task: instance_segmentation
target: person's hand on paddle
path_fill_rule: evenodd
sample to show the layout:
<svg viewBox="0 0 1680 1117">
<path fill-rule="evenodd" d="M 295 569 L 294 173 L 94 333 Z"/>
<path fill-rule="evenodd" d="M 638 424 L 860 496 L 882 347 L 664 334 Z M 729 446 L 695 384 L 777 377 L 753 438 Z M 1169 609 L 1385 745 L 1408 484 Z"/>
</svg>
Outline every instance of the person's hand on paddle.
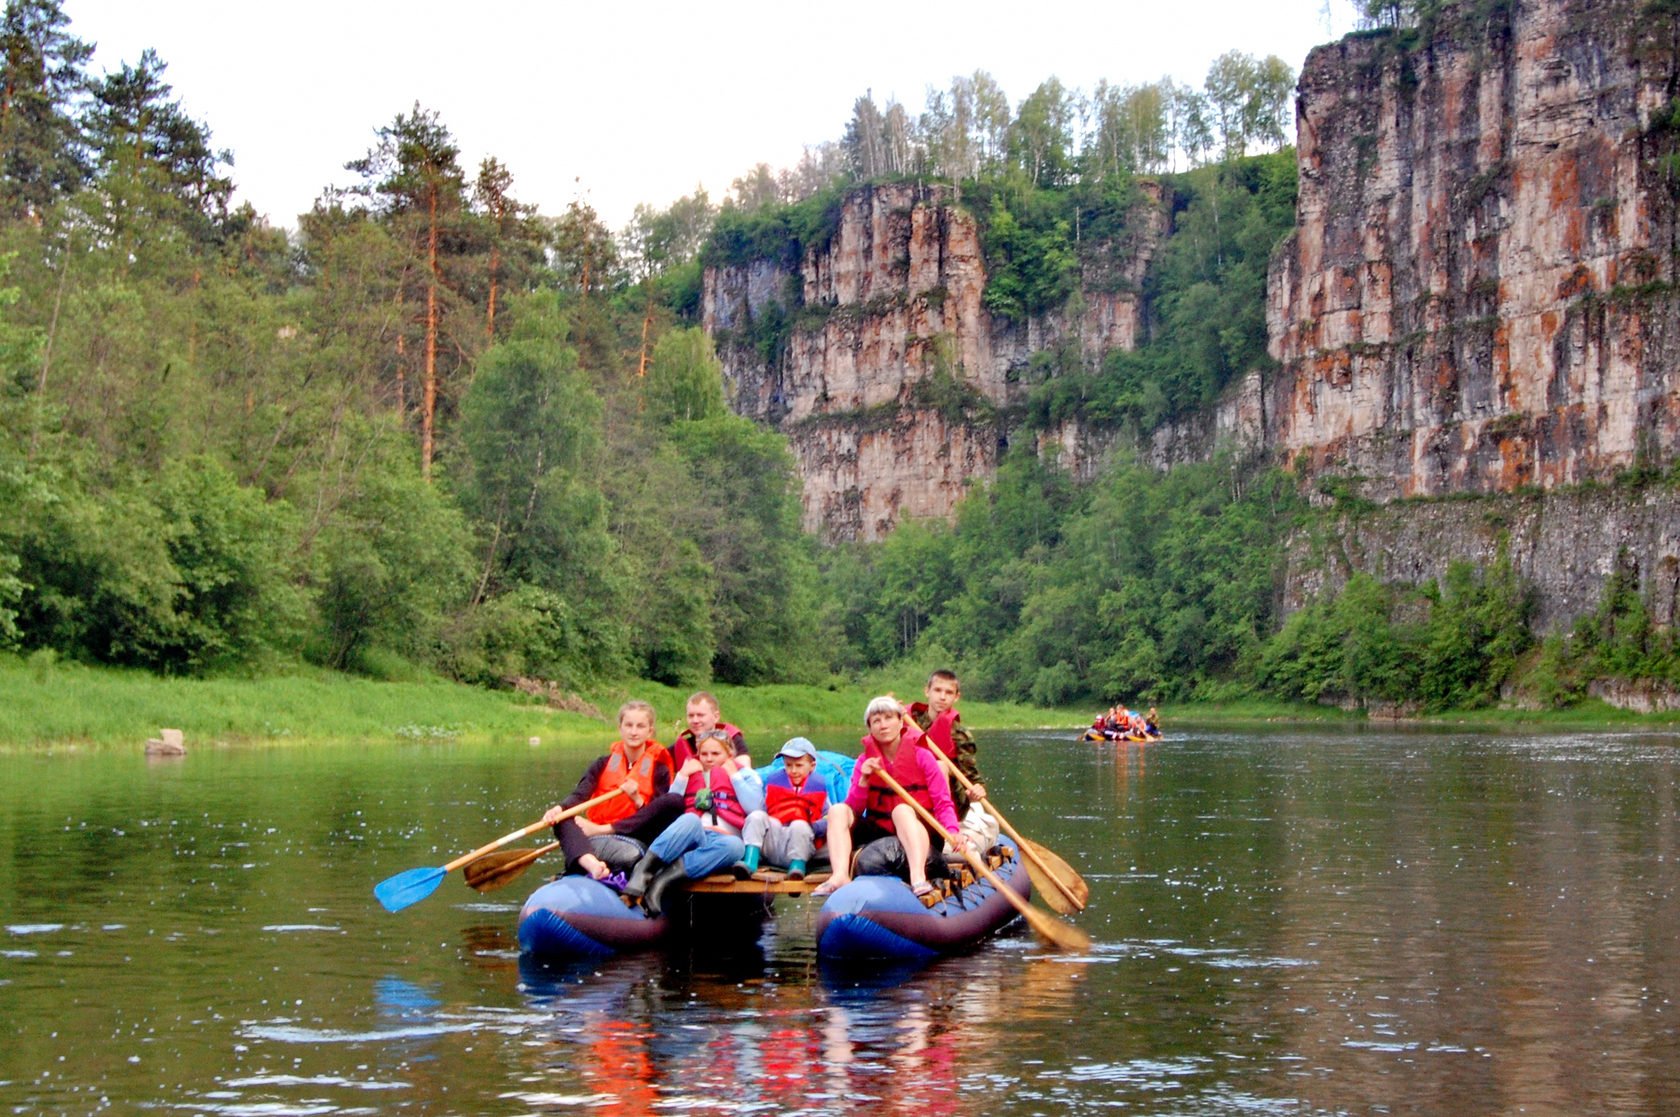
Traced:
<svg viewBox="0 0 1680 1117">
<path fill-rule="evenodd" d="M 882 758 L 878 756 L 871 756 L 859 761 L 859 770 L 863 778 L 867 778 L 882 769 Z"/>
<path fill-rule="evenodd" d="M 552 826 L 558 823 L 566 813 L 566 808 L 557 804 L 548 809 L 542 819 L 543 823 L 549 826 Z"/>
<path fill-rule="evenodd" d="M 984 785 L 979 783 L 973 783 L 968 786 L 968 798 L 970 802 L 978 802 L 983 801 L 986 797 L 986 791 Z"/>
<path fill-rule="evenodd" d="M 952 834 L 948 844 L 954 853 L 963 854 L 969 849 L 969 842 L 968 835 L 959 829 Z"/>
</svg>

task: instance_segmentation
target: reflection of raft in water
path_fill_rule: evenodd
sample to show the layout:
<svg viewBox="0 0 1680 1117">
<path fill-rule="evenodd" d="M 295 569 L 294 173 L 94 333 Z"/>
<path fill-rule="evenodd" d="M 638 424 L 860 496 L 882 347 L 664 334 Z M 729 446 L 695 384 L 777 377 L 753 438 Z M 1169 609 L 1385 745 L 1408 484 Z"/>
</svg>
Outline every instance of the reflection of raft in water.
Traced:
<svg viewBox="0 0 1680 1117">
<path fill-rule="evenodd" d="M 669 909 L 658 917 L 648 917 L 640 908 L 628 906 L 618 892 L 588 877 L 572 875 L 545 884 L 525 901 L 519 916 L 518 939 L 523 951 L 546 958 L 601 957 L 660 945 L 679 927 L 734 925 L 763 919 L 775 895 L 804 894 L 827 878 L 821 873 L 801 881 L 789 881 L 774 873 L 763 873 L 745 882 L 720 874 L 672 891 Z M 818 919 L 818 954 L 827 958 L 921 960 L 970 947 L 1003 927 L 1018 915 L 1013 906 L 991 884 L 964 873 L 929 907 L 897 876 L 859 876 L 825 901 Z M 1012 844 L 1004 837 L 992 857 L 997 878 L 1023 899 L 1030 897 L 1029 877 Z"/>
</svg>

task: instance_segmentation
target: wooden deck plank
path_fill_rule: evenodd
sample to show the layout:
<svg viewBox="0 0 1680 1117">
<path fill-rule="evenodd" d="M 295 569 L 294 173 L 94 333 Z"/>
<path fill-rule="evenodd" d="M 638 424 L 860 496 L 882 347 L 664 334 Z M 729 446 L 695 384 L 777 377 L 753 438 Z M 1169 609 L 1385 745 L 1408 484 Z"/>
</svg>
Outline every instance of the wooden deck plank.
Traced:
<svg viewBox="0 0 1680 1117">
<path fill-rule="evenodd" d="M 806 894 L 828 879 L 829 872 L 814 873 L 801 880 L 788 880 L 785 873 L 775 870 L 759 870 L 750 880 L 739 880 L 727 873 L 715 874 L 689 884 L 688 892 L 709 894 L 754 894 L 799 895 Z"/>
</svg>

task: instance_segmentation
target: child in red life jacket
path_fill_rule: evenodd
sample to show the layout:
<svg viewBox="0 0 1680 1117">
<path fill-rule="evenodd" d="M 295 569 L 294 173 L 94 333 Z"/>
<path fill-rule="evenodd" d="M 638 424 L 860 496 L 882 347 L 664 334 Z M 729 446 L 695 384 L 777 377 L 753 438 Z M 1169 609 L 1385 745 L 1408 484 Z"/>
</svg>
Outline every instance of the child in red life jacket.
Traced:
<svg viewBox="0 0 1680 1117">
<path fill-rule="evenodd" d="M 684 764 L 671 785 L 671 795 L 682 797 L 683 812 L 654 839 L 645 855 L 636 863 L 623 891 L 626 896 L 639 899 L 650 914 L 658 915 L 662 909 L 662 894 L 668 885 L 679 878 L 700 879 L 740 860 L 745 850 L 740 835 L 749 811 L 763 807 L 762 784 L 745 757 L 736 757 L 727 733 L 719 728 L 699 733 L 694 758 Z"/>
<path fill-rule="evenodd" d="M 818 842 L 824 838 L 827 829 L 828 791 L 825 779 L 816 772 L 817 749 L 806 737 L 795 737 L 786 742 L 778 752 L 784 765 L 771 773 L 764 783 L 765 809 L 750 812 L 741 836 L 745 844 L 744 867 L 749 874 L 758 869 L 761 855 L 766 864 L 787 868 L 789 879 L 803 879 Z"/>
<path fill-rule="evenodd" d="M 674 762 L 679 769 L 695 755 L 694 747 L 699 734 L 719 728 L 727 734 L 736 756 L 744 766 L 750 766 L 747 756 L 747 748 L 741 731 L 735 726 L 721 720 L 720 707 L 717 699 L 709 692 L 697 691 L 687 699 L 685 715 L 688 728 L 678 735 L 671 748 Z"/>
<path fill-rule="evenodd" d="M 643 701 L 626 702 L 619 711 L 619 739 L 586 770 L 573 792 L 544 815 L 562 846 L 568 872 L 583 872 L 598 880 L 631 867 L 644 853 L 644 844 L 658 835 L 682 809 L 680 801 L 668 795 L 675 767 L 667 750 L 653 738 L 655 717 L 652 705 Z M 589 809 L 584 815 L 556 822 L 554 818 L 570 807 L 620 788 L 627 792 Z"/>
<path fill-rule="evenodd" d="M 918 728 L 924 732 L 924 743 L 933 744 L 975 786 L 971 792 L 954 776 L 950 778 L 949 786 L 954 808 L 960 819 L 967 815 L 970 802 L 979 802 L 985 799 L 985 790 L 976 759 L 977 747 L 971 734 L 962 725 L 955 704 L 960 697 L 960 685 L 954 672 L 942 669 L 932 673 L 924 691 L 926 702 L 916 702 L 910 706 L 909 713 Z"/>
<path fill-rule="evenodd" d="M 830 807 L 828 837 L 833 874 L 811 894 L 825 897 L 851 881 L 851 850 L 882 839 L 894 839 L 902 848 L 911 889 L 918 897 L 933 891 L 927 877 L 929 856 L 934 848 L 930 832 L 915 810 L 882 781 L 872 778 L 884 769 L 952 835 L 957 853 L 968 847 L 968 840 L 961 832 L 950 798 L 948 780 L 929 749 L 920 746 L 921 731 L 907 718 L 905 708 L 892 696 L 879 696 L 870 702 L 865 712 L 870 734 L 862 739 L 863 752 L 853 770 L 852 782 L 845 800 Z"/>
</svg>

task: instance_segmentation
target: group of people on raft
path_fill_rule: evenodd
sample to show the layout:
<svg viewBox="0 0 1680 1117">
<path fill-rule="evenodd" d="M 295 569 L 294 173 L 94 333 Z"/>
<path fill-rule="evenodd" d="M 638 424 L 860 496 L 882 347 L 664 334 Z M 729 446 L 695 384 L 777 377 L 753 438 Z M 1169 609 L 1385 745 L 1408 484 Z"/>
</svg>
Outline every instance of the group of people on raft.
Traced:
<svg viewBox="0 0 1680 1117">
<path fill-rule="evenodd" d="M 667 889 L 677 881 L 699 879 L 727 869 L 744 880 L 762 868 L 784 868 L 787 879 L 803 879 L 820 856 L 831 864 L 830 875 L 812 893 L 824 897 L 849 882 L 854 874 L 887 873 L 901 876 L 919 897 L 935 891 L 928 877 L 945 875 L 944 849 L 959 853 L 972 844 L 982 853 L 996 840 L 997 824 L 978 804 L 985 799 L 973 741 L 955 708 L 961 692 L 955 673 L 941 669 L 930 676 L 923 701 L 906 707 L 890 694 L 871 699 L 864 713 L 866 733 L 845 794 L 837 798 L 818 768 L 818 750 L 807 738 L 795 737 L 783 744 L 766 776 L 753 768 L 741 730 L 722 720 L 718 699 L 701 690 L 686 701 L 686 727 L 669 748 L 654 740 L 656 713 L 647 701 L 628 701 L 618 710 L 619 739 L 585 771 L 574 790 L 545 815 L 562 847 L 567 873 L 582 873 L 606 883 L 652 915 L 661 914 Z M 872 777 L 886 771 L 952 835 L 947 846 L 885 782 Z M 561 817 L 571 807 L 612 794 L 580 815 Z M 940 757 L 951 763 L 967 782 L 945 772 Z"/>
<path fill-rule="evenodd" d="M 1136 741 L 1158 738 L 1162 736 L 1157 708 L 1152 706 L 1144 713 L 1139 713 L 1121 704 L 1117 704 L 1097 716 L 1084 735 L 1085 740 Z"/>
</svg>

